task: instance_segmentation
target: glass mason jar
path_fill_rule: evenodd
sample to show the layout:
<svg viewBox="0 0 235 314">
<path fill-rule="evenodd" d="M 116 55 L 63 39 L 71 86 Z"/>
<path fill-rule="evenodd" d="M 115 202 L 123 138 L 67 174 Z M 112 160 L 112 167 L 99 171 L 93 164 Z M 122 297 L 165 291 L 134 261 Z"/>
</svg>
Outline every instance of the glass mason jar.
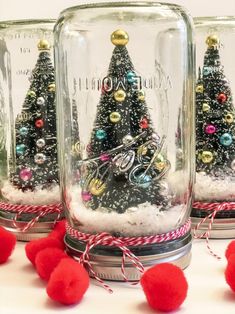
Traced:
<svg viewBox="0 0 235 314">
<path fill-rule="evenodd" d="M 18 239 L 27 240 L 45 235 L 53 226 L 55 221 L 60 215 L 61 206 L 60 201 L 58 169 L 56 129 L 55 78 L 53 60 L 53 54 L 50 50 L 53 40 L 53 28 L 55 21 L 49 20 L 23 20 L 21 21 L 9 21 L 0 23 L 0 164 L 0 187 L 1 191 L 0 198 L 0 224 L 17 234 Z"/>
<path fill-rule="evenodd" d="M 189 221 L 193 177 L 192 146 L 190 135 L 193 130 L 193 50 L 191 22 L 184 10 L 179 6 L 150 2 L 113 2 L 72 7 L 62 12 L 55 27 L 55 51 L 58 116 L 59 161 L 61 173 L 63 203 L 65 207 L 67 220 L 67 233 L 65 241 L 70 252 L 76 257 L 82 256 L 88 239 L 92 238 L 94 248 L 89 252 L 92 266 L 101 277 L 116 280 L 122 280 L 120 267 L 122 251 L 119 246 L 125 245 L 147 266 L 167 259 L 184 267 L 189 263 L 191 241 Z M 129 278 L 134 280 L 138 275 L 132 270 L 131 263 L 127 262 Z M 105 245 L 105 234 L 113 242 Z M 184 228 L 184 232 L 178 237 L 173 236 Z M 103 240 L 93 239 L 95 235 Z M 170 236 L 163 240 L 168 232 Z"/>
<path fill-rule="evenodd" d="M 195 201 L 193 205 L 192 215 L 194 224 L 198 223 L 204 218 L 213 213 L 215 214 L 215 219 L 212 227 L 211 236 L 220 238 L 234 237 L 235 219 L 235 110 L 234 106 L 235 80 L 235 60 L 233 54 L 233 44 L 235 41 L 235 17 L 204 17 L 195 19 L 197 72 L 196 93 L 196 170 Z M 201 225 L 199 229 L 206 231 L 208 225 L 207 221 Z"/>
</svg>

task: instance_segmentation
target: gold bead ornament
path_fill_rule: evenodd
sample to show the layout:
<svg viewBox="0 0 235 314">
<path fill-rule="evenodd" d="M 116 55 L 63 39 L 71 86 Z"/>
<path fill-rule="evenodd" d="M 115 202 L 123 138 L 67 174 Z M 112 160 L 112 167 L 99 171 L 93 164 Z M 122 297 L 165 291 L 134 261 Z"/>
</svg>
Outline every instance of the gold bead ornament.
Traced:
<svg viewBox="0 0 235 314">
<path fill-rule="evenodd" d="M 145 156 L 147 154 L 148 150 L 148 149 L 145 145 L 141 145 L 138 149 L 137 151 L 137 155 L 140 156 Z"/>
<path fill-rule="evenodd" d="M 89 185 L 89 187 L 90 193 L 96 196 L 97 196 L 101 195 L 104 191 L 106 187 L 105 182 L 104 184 L 101 180 L 97 179 L 93 178 L 95 179 L 92 179 Z"/>
<path fill-rule="evenodd" d="M 121 90 L 117 90 L 114 94 L 114 99 L 118 102 L 123 102 L 125 100 L 126 96 L 126 95 L 125 91 L 124 91 L 120 89 Z"/>
<path fill-rule="evenodd" d="M 202 107 L 202 111 L 205 112 L 209 112 L 210 111 L 210 107 L 208 103 L 203 103 Z"/>
<path fill-rule="evenodd" d="M 51 47 L 50 46 L 49 42 L 45 39 L 41 39 L 38 44 L 37 46 L 39 51 L 46 50 L 44 51 L 49 51 Z"/>
<path fill-rule="evenodd" d="M 48 91 L 51 92 L 55 92 L 56 87 L 55 83 L 52 83 L 48 85 Z"/>
<path fill-rule="evenodd" d="M 201 84 L 197 86 L 196 87 L 196 92 L 199 93 L 203 93 L 204 89 L 203 85 Z"/>
<path fill-rule="evenodd" d="M 109 117 L 111 122 L 114 123 L 118 123 L 121 119 L 121 115 L 117 112 L 112 112 Z"/>
<path fill-rule="evenodd" d="M 155 165 L 155 167 L 158 171 L 162 171 L 166 166 L 165 160 L 163 156 L 164 155 L 159 154 L 156 159 L 156 161 L 154 165 Z"/>
<path fill-rule="evenodd" d="M 142 90 L 141 89 L 138 93 L 138 98 L 140 101 L 144 101 L 145 99 L 145 92 Z"/>
<path fill-rule="evenodd" d="M 213 159 L 213 154 L 209 151 L 203 151 L 201 155 L 201 158 L 202 162 L 208 164 L 206 163 L 211 163 Z"/>
<path fill-rule="evenodd" d="M 209 48 L 218 46 L 220 42 L 220 41 L 217 35 L 212 35 L 208 36 L 206 40 L 206 44 L 207 44 Z"/>
<path fill-rule="evenodd" d="M 119 29 L 115 31 L 114 31 L 111 36 L 111 42 L 116 46 L 124 46 L 128 43 L 129 39 L 129 38 L 128 34 L 123 30 Z"/>
<path fill-rule="evenodd" d="M 31 97 L 36 97 L 36 93 L 32 90 L 31 90 L 29 91 L 28 91 L 27 95 Z"/>
<path fill-rule="evenodd" d="M 234 117 L 232 113 L 227 113 L 225 116 L 225 121 L 229 124 L 233 123 L 234 119 Z"/>
</svg>

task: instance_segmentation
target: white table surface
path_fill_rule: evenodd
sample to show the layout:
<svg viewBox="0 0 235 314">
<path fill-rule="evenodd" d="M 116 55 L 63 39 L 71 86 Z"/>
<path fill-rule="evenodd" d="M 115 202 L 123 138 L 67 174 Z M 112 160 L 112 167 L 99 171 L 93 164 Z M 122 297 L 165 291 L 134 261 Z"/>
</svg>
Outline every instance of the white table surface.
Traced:
<svg viewBox="0 0 235 314">
<path fill-rule="evenodd" d="M 10 259 L 6 264 L 0 265 L 0 314 L 57 314 L 61 313 L 68 314 L 124 314 L 155 313 L 146 305 L 145 297 L 142 290 L 139 286 L 129 286 L 128 284 L 111 282 L 114 293 L 110 294 L 92 280 L 90 286 L 84 298 L 79 304 L 72 306 L 63 306 L 52 301 L 48 298 L 45 289 L 46 283 L 41 280 L 25 256 L 24 247 L 25 244 L 18 242 L 14 251 Z M 208 253 L 204 240 L 194 240 L 192 252 L 192 260 L 190 265 L 185 271 L 189 286 L 188 295 L 184 303 L 179 310 L 174 313 L 180 314 L 211 314 L 230 314 L 235 313 L 235 295 L 226 284 L 224 277 L 224 271 L 226 264 L 226 260 L 224 256 L 224 252 L 227 245 L 231 240 L 210 240 L 210 244 L 214 251 L 222 256 L 222 260 L 218 261 Z"/>
</svg>

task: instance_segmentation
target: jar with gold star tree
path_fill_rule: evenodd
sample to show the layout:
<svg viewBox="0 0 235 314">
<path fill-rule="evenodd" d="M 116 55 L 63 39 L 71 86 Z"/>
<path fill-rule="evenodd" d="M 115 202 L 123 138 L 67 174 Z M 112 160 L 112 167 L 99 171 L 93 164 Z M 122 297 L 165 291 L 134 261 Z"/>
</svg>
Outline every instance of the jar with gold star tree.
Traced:
<svg viewBox="0 0 235 314">
<path fill-rule="evenodd" d="M 235 24 L 235 20 L 227 18 L 216 18 L 206 19 L 201 18 L 196 19 L 197 51 L 198 60 L 201 62 L 198 69 L 198 77 L 196 87 L 196 171 L 195 200 L 192 213 L 194 223 L 200 223 L 200 221 L 209 215 L 215 215 L 214 223 L 212 226 L 211 237 L 234 237 L 233 230 L 234 229 L 233 220 L 235 216 L 235 207 L 234 205 L 235 197 L 235 118 L 234 97 L 233 97 L 235 85 L 234 74 L 231 70 L 233 67 L 233 57 L 229 58 L 230 45 L 232 40 L 235 36 L 234 32 L 229 33 Z M 198 228 L 205 230 L 207 221 Z"/>
<path fill-rule="evenodd" d="M 0 54 L 7 62 L 0 65 L 2 74 L 0 78 L 3 88 L 3 110 L 8 120 L 1 124 L 1 131 L 4 135 L 3 143 L 6 153 L 2 161 L 5 165 L 5 171 L 1 176 L 0 224 L 4 226 L 16 234 L 19 240 L 27 240 L 43 236 L 53 228 L 54 223 L 62 216 L 59 189 L 59 178 L 57 150 L 57 128 L 56 123 L 55 78 L 52 48 L 52 29 L 55 21 L 17 21 L 0 24 L 0 35 L 3 44 L 0 48 Z M 7 70 L 7 77 L 3 77 L 4 65 Z M 5 53 L 2 47 L 6 48 Z"/>
<path fill-rule="evenodd" d="M 131 251 L 131 259 L 135 256 L 145 264 L 159 262 L 168 256 L 184 268 L 189 261 L 191 242 L 189 214 L 193 179 L 191 158 L 192 148 L 189 137 L 185 135 L 190 133 L 192 115 L 189 87 L 193 82 L 191 65 L 193 61 L 190 19 L 185 24 L 184 13 L 181 8 L 165 5 L 164 8 L 156 4 L 130 3 L 116 3 L 79 6 L 65 10 L 55 26 L 55 52 L 58 83 L 59 131 L 59 157 L 62 176 L 62 194 L 67 220 L 66 246 L 74 257 L 80 257 L 86 263 L 88 256 L 94 261 L 94 271 L 104 278 L 123 280 L 121 263 L 124 247 Z M 140 277 L 131 261 L 128 267 L 131 281 Z M 74 123 L 73 112 L 76 112 L 78 130 L 73 132 Z M 169 233 L 168 245 L 158 242 Z M 182 32 L 177 23 L 178 19 L 184 24 L 186 32 Z M 165 51 L 176 51 L 174 61 Z M 76 159 L 73 153 L 76 142 L 79 154 Z M 173 254 L 178 248 L 182 254 L 180 259 Z M 151 20 L 144 12 L 152 11 Z M 180 235 L 178 239 L 173 239 L 178 230 Z M 190 78 L 189 85 L 185 85 L 186 77 Z M 173 29 L 169 19 L 177 29 Z M 185 41 L 181 41 L 181 36 L 185 36 Z M 93 248 L 89 251 L 88 242 Z M 176 19 L 171 21 L 172 13 Z M 102 267 L 107 261 L 107 268 Z M 68 21 L 67 16 L 73 16 Z"/>
</svg>

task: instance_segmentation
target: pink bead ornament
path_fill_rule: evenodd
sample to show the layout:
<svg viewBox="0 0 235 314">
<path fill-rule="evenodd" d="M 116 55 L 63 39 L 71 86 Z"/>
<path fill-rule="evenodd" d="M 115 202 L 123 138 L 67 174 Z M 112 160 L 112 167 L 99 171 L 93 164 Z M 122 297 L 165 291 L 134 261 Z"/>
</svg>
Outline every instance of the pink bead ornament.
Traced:
<svg viewBox="0 0 235 314">
<path fill-rule="evenodd" d="M 104 153 L 100 155 L 100 160 L 104 162 L 110 160 L 110 156 L 106 153 Z"/>
<path fill-rule="evenodd" d="M 211 125 L 206 125 L 205 129 L 205 133 L 208 134 L 213 134 L 217 131 L 216 130 L 215 126 L 210 124 Z"/>
<path fill-rule="evenodd" d="M 83 191 L 81 195 L 82 195 L 82 200 L 86 202 L 90 201 L 92 197 L 92 196 L 89 192 L 85 191 Z"/>
<path fill-rule="evenodd" d="M 19 174 L 20 178 L 24 181 L 27 181 L 31 179 L 32 177 L 32 173 L 31 169 L 27 168 L 25 168 L 21 170 Z"/>
</svg>

